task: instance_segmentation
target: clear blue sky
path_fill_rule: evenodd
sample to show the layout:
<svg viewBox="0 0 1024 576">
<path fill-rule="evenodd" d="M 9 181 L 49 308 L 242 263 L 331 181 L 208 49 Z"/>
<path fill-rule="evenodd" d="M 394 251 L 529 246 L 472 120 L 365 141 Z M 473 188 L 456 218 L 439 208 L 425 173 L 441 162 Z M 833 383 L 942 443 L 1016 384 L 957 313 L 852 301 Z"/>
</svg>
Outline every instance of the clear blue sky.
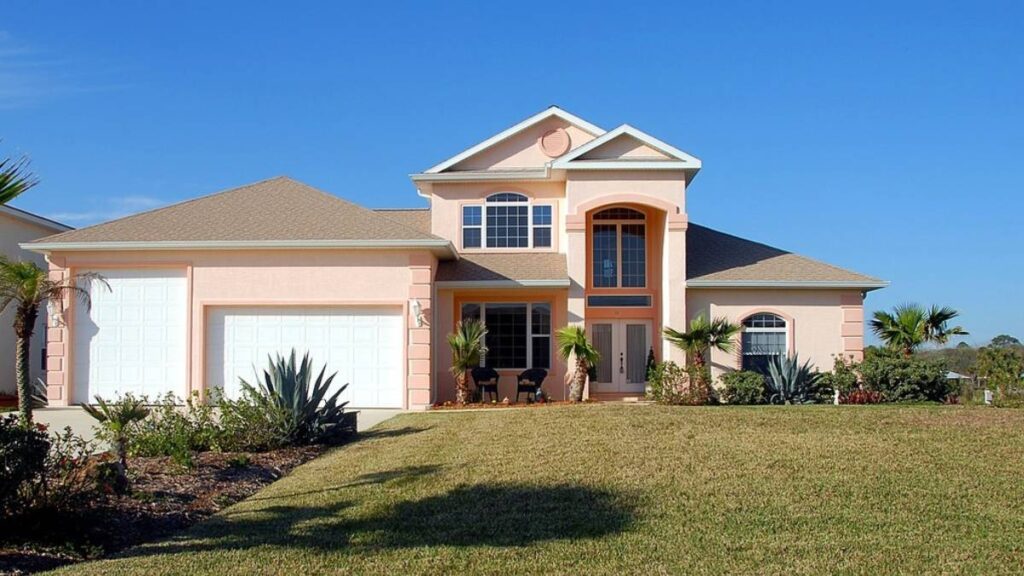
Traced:
<svg viewBox="0 0 1024 576">
<path fill-rule="evenodd" d="M 626 121 L 703 159 L 704 168 L 689 190 L 690 220 L 881 277 L 893 285 L 869 296 L 868 311 L 906 301 L 948 304 L 960 309 L 974 344 L 1006 331 L 1024 339 L 1024 233 L 1019 225 L 1024 204 L 1024 3 L 1020 2 L 747 2 L 633 3 L 470 3 L 431 8 L 422 3 L 341 3 L 83 2 L 8 1 L 0 25 L 0 154 L 28 153 L 43 184 L 13 204 L 79 226 L 284 173 L 369 207 L 421 206 L 407 177 L 553 103 L 608 129 Z"/>
</svg>

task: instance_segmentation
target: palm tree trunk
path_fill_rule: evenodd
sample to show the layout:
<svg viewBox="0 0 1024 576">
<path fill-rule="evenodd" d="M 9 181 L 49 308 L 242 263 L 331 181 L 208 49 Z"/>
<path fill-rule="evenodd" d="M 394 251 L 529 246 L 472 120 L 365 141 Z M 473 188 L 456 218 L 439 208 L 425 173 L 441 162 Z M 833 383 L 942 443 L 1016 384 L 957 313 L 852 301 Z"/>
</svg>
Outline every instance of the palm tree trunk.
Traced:
<svg viewBox="0 0 1024 576">
<path fill-rule="evenodd" d="M 467 378 L 464 371 L 456 376 L 456 403 L 460 405 L 466 404 L 469 395 Z"/>
<path fill-rule="evenodd" d="M 583 392 L 589 367 L 584 359 L 577 359 L 574 375 L 570 389 L 570 402 L 581 402 L 583 398 Z"/>
<path fill-rule="evenodd" d="M 37 307 L 22 304 L 16 309 L 14 327 L 16 338 L 16 383 L 19 407 L 23 424 L 28 425 L 32 424 L 32 396 L 30 382 L 30 345 L 38 313 Z"/>
</svg>

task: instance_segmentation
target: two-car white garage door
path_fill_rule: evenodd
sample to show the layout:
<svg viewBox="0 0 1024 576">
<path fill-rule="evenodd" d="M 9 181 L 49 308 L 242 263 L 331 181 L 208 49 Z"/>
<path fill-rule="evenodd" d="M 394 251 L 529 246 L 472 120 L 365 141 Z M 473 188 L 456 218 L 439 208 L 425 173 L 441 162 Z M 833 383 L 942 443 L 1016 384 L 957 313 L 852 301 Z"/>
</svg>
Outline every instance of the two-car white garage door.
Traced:
<svg viewBox="0 0 1024 576">
<path fill-rule="evenodd" d="M 224 389 L 228 396 L 238 396 L 240 376 L 253 384 L 256 370 L 263 371 L 269 355 L 288 354 L 294 347 L 300 356 L 308 351 L 318 372 L 326 362 L 328 374 L 338 372 L 335 385 L 350 384 L 342 398 L 355 407 L 402 407 L 404 368 L 403 311 L 398 307 L 329 307 L 228 306 L 207 308 L 205 342 L 206 386 Z M 170 393 L 184 398 L 187 384 L 188 314 L 187 280 L 183 270 L 155 268 L 95 270 L 108 280 L 110 291 L 98 284 L 91 286 L 92 310 L 76 305 L 73 352 L 74 402 L 89 401 L 97 394 L 109 399 L 127 392 L 154 398 Z"/>
</svg>

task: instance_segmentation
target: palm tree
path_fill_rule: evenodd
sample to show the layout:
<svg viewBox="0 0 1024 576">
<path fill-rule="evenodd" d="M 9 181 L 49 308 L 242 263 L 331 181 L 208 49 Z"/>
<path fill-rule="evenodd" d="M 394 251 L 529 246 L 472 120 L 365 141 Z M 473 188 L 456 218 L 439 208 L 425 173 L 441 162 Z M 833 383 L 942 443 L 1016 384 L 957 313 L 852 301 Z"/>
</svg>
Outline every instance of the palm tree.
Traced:
<svg viewBox="0 0 1024 576">
<path fill-rule="evenodd" d="M 27 424 L 32 422 L 32 392 L 29 380 L 30 345 L 40 308 L 48 301 L 60 302 L 69 297 L 77 297 L 86 307 L 90 306 L 89 292 L 79 284 L 97 280 L 109 288 L 102 277 L 93 273 L 84 273 L 62 280 L 51 280 L 47 271 L 32 262 L 13 262 L 0 255 L 0 314 L 11 305 L 15 305 L 14 328 L 16 339 L 16 384 L 22 421 Z"/>
<path fill-rule="evenodd" d="M 466 319 L 459 322 L 455 327 L 455 331 L 447 336 L 447 340 L 452 352 L 452 363 L 450 370 L 456 381 L 456 403 L 465 404 L 469 397 L 469 389 L 467 375 L 467 371 L 479 365 L 482 357 L 487 351 L 485 340 L 487 330 L 484 324 L 477 320 L 471 319 Z"/>
<path fill-rule="evenodd" d="M 706 364 L 706 352 L 713 349 L 728 353 L 732 352 L 735 348 L 735 338 L 740 330 L 740 326 L 732 323 L 722 316 L 709 321 L 702 313 L 690 321 L 689 331 L 680 332 L 669 327 L 664 328 L 663 333 L 666 339 L 677 347 L 686 352 L 696 368 L 701 370 Z"/>
<path fill-rule="evenodd" d="M 6 204 L 19 195 L 36 185 L 39 181 L 28 170 L 28 161 L 26 157 L 16 160 L 9 158 L 0 159 L 0 205 Z"/>
<path fill-rule="evenodd" d="M 569 397 L 570 402 L 580 402 L 583 398 L 583 390 L 589 370 L 600 361 L 600 353 L 587 338 L 584 328 L 578 325 L 569 325 L 558 330 L 556 336 L 558 351 L 561 358 L 576 363 L 572 373 Z"/>
<path fill-rule="evenodd" d="M 949 322 L 960 314 L 950 307 L 932 306 L 928 309 L 916 304 L 901 304 L 894 307 L 892 312 L 876 311 L 871 322 L 872 331 L 891 349 L 899 351 L 909 358 L 918 347 L 931 342 L 945 345 L 951 336 L 969 334 L 960 326 L 948 326 Z"/>
<path fill-rule="evenodd" d="M 109 403 L 99 396 L 95 396 L 97 406 L 92 406 L 86 403 L 81 403 L 80 407 L 97 421 L 109 437 L 118 461 L 117 468 L 118 475 L 115 484 L 116 491 L 120 493 L 127 492 L 129 485 L 127 474 L 128 441 L 130 432 L 135 423 L 142 421 L 149 415 L 150 411 L 145 405 L 145 400 L 128 394 L 118 400 Z"/>
</svg>

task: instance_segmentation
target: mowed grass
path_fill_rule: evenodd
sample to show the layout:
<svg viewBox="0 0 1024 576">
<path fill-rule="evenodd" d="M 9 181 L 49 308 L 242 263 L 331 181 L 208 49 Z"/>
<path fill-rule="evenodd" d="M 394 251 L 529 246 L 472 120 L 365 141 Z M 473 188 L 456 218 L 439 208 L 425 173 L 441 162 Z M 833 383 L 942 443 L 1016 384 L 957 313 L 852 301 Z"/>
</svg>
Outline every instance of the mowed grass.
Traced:
<svg viewBox="0 0 1024 576">
<path fill-rule="evenodd" d="M 355 574 L 464 573 L 468 574 L 851 573 L 1007 573 L 1024 571 L 1024 411 L 936 406 L 685 408 L 634 405 L 591 405 L 523 410 L 406 414 L 386 423 L 360 441 L 335 450 L 180 537 L 129 551 L 122 558 L 72 566 L 67 573 L 99 574 L 350 573 Z"/>
</svg>

